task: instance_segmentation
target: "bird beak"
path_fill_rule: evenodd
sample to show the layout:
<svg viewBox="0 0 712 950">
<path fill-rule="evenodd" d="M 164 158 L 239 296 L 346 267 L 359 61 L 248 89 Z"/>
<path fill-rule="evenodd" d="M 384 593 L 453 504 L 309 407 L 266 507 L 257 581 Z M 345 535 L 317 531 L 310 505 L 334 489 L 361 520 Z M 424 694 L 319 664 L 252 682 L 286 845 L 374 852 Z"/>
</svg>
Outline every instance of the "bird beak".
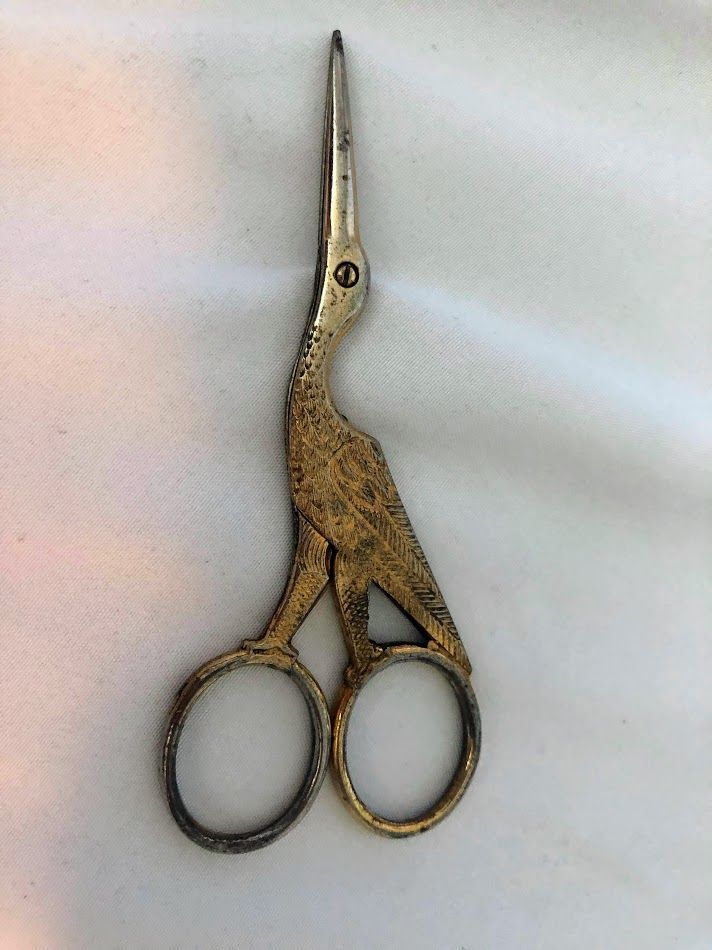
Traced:
<svg viewBox="0 0 712 950">
<path fill-rule="evenodd" d="M 321 237 L 322 243 L 333 242 L 345 245 L 359 238 L 358 217 L 349 101 L 344 58 L 344 51 L 340 31 L 334 31 L 332 38 L 325 115 L 323 158 Z"/>
</svg>

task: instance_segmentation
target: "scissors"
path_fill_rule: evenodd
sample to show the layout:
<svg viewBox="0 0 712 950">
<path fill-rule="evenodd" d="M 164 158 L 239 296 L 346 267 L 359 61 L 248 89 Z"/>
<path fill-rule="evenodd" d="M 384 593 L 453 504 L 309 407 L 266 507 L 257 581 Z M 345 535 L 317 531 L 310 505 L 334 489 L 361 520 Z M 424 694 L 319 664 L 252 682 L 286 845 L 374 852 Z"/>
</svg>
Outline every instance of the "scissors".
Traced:
<svg viewBox="0 0 712 950">
<path fill-rule="evenodd" d="M 264 847 L 288 831 L 307 812 L 322 784 L 331 754 L 335 779 L 346 802 L 355 815 L 376 831 L 395 838 L 423 832 L 448 815 L 462 796 L 474 774 L 480 750 L 480 717 L 470 678 L 471 665 L 448 608 L 408 518 L 378 441 L 350 423 L 335 407 L 329 387 L 329 361 L 336 346 L 361 313 L 369 285 L 369 264 L 360 241 L 349 103 L 341 34 L 337 31 L 332 35 L 323 143 L 320 235 L 314 294 L 306 328 L 289 385 L 286 418 L 286 450 L 295 525 L 295 548 L 291 571 L 283 594 L 262 635 L 199 667 L 178 692 L 170 716 L 163 752 L 163 773 L 169 806 L 179 827 L 194 842 L 215 852 L 242 853 Z M 254 832 L 222 832 L 204 826 L 191 815 L 181 795 L 177 779 L 177 750 L 183 726 L 194 703 L 217 680 L 238 668 L 258 666 L 280 670 L 298 684 L 311 716 L 312 748 L 308 771 L 294 800 L 278 818 Z M 443 795 L 422 814 L 399 822 L 371 812 L 359 796 L 349 775 L 346 739 L 349 721 L 359 692 L 378 673 L 398 662 L 423 662 L 439 668 L 456 695 L 464 727 L 460 760 Z M 349 657 L 341 691 L 332 719 L 323 692 L 290 643 L 327 585 L 332 585 Z M 386 593 L 425 636 L 426 647 L 405 643 L 380 646 L 369 637 L 369 585 L 373 583 Z"/>
</svg>

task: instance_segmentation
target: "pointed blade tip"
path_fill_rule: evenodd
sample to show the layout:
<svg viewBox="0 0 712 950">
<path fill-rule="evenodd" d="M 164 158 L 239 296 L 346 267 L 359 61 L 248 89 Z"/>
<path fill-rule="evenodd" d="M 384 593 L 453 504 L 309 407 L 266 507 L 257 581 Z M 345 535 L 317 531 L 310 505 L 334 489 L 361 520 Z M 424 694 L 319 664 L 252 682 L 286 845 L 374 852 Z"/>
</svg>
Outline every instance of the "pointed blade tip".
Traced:
<svg viewBox="0 0 712 950">
<path fill-rule="evenodd" d="M 343 242 L 358 237 L 358 221 L 351 140 L 351 125 L 342 36 L 340 30 L 334 30 L 332 36 L 326 108 L 323 168 L 322 219 L 322 240 L 332 239 Z"/>
</svg>

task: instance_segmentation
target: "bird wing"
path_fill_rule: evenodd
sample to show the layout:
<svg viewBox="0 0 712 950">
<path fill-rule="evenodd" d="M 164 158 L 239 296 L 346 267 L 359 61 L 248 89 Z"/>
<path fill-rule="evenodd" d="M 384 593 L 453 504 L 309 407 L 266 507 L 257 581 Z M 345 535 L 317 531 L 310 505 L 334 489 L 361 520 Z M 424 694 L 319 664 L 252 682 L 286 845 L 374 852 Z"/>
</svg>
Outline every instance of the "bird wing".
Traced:
<svg viewBox="0 0 712 950">
<path fill-rule="evenodd" d="M 331 460 L 330 469 L 333 485 L 347 508 L 378 537 L 380 544 L 373 554 L 373 579 L 389 593 L 432 637 L 468 669 L 469 663 L 455 625 L 408 517 L 381 449 L 376 441 L 368 437 L 355 437 L 344 444 Z"/>
</svg>

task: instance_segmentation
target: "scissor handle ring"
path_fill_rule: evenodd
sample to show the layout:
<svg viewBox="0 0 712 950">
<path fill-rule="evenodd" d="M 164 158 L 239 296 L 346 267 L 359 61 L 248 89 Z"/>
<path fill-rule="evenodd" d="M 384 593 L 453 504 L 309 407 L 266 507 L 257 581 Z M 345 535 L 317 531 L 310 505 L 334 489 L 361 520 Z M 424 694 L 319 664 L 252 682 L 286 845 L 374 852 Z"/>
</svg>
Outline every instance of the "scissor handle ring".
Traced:
<svg viewBox="0 0 712 950">
<path fill-rule="evenodd" d="M 479 758 L 481 729 L 479 711 L 475 695 L 466 671 L 452 659 L 436 650 L 405 644 L 386 647 L 366 676 L 356 686 L 344 685 L 333 723 L 333 740 L 332 761 L 343 797 L 354 813 L 372 829 L 390 837 L 404 837 L 424 832 L 446 817 L 460 800 L 472 778 Z M 419 816 L 401 821 L 392 820 L 371 812 L 356 792 L 348 771 L 346 741 L 349 720 L 359 693 L 367 682 L 384 669 L 396 663 L 412 661 L 429 663 L 443 671 L 458 701 L 463 725 L 463 744 L 459 762 L 451 781 L 439 800 Z"/>
<path fill-rule="evenodd" d="M 224 853 L 244 853 L 264 847 L 284 834 L 301 819 L 311 805 L 322 784 L 328 763 L 331 725 L 327 703 L 320 688 L 308 670 L 293 657 L 279 651 L 264 652 L 249 650 L 239 650 L 213 659 L 195 671 L 179 692 L 170 715 L 163 751 L 162 768 L 169 807 L 178 826 L 195 843 L 209 850 Z M 223 676 L 243 666 L 264 666 L 283 672 L 297 683 L 306 701 L 310 716 L 312 731 L 312 754 L 307 773 L 295 798 L 283 813 L 272 822 L 256 830 L 243 833 L 220 832 L 204 826 L 191 815 L 180 793 L 177 778 L 177 751 L 184 724 L 194 704 L 203 693 Z"/>
</svg>

